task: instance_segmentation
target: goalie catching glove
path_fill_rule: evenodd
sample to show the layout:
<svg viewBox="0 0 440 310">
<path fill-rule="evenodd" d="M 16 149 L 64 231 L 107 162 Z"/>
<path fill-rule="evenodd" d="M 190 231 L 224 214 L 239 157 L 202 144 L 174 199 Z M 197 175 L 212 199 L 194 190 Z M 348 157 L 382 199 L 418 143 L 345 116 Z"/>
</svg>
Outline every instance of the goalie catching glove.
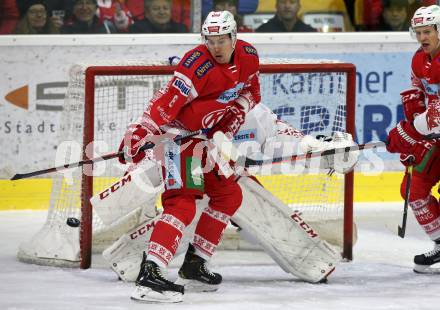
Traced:
<svg viewBox="0 0 440 310">
<path fill-rule="evenodd" d="M 309 135 L 304 136 L 300 142 L 299 146 L 301 151 L 304 153 L 313 152 L 321 152 L 332 149 L 349 147 L 358 145 L 354 142 L 351 134 L 343 132 L 336 132 L 330 137 L 322 137 L 316 138 Z M 359 155 L 359 151 L 351 151 L 347 152 L 338 152 L 335 154 L 320 157 L 320 169 L 330 169 L 343 174 L 350 172 L 357 163 Z"/>
</svg>

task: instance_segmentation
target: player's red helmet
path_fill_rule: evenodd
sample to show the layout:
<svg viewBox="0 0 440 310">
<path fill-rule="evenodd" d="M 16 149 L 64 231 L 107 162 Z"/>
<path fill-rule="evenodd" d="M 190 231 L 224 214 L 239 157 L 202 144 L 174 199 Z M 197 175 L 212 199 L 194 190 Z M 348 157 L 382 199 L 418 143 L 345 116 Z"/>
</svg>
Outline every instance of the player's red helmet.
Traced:
<svg viewBox="0 0 440 310">
<path fill-rule="evenodd" d="M 232 45 L 234 49 L 236 43 L 237 37 L 237 25 L 234 19 L 233 14 L 228 11 L 213 11 L 208 14 L 203 24 L 201 33 L 204 40 L 206 36 L 219 35 L 230 34 L 232 41 Z"/>
</svg>

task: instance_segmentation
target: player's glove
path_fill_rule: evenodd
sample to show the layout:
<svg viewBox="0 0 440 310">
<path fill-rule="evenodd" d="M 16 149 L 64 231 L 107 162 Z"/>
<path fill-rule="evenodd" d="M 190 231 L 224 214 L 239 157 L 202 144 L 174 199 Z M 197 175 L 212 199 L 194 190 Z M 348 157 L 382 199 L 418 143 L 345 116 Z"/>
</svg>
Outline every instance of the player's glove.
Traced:
<svg viewBox="0 0 440 310">
<path fill-rule="evenodd" d="M 236 106 L 237 105 L 246 113 L 253 109 L 258 102 L 254 97 L 250 91 L 243 91 L 245 92 L 241 93 L 235 101 Z"/>
<path fill-rule="evenodd" d="M 387 150 L 391 153 L 400 153 L 400 158 L 401 162 L 405 165 L 417 164 L 421 162 L 428 151 L 432 148 L 432 144 L 424 139 L 424 136 L 417 132 L 411 122 L 407 121 L 401 121 L 396 127 L 391 130 L 387 138 L 386 145 Z"/>
<path fill-rule="evenodd" d="M 141 161 L 146 155 L 145 151 L 139 149 L 147 143 L 155 143 L 159 134 L 160 134 L 160 130 L 155 126 L 153 121 L 148 117 L 150 116 L 144 114 L 143 118 L 141 118 L 141 122 L 130 125 L 127 130 L 122 141 L 121 141 L 118 152 L 124 151 L 123 156 L 119 156 L 119 160 L 122 164 L 126 164 L 128 162 L 137 163 Z"/>
<path fill-rule="evenodd" d="M 425 101 L 425 95 L 423 91 L 418 88 L 411 88 L 400 93 L 405 116 L 408 121 L 412 122 L 416 116 L 422 113 L 426 110 Z"/>
<path fill-rule="evenodd" d="M 357 145 L 353 140 L 351 134 L 343 132 L 334 132 L 332 136 L 318 136 L 315 138 L 309 135 L 304 136 L 301 140 L 299 145 L 300 149 L 303 153 L 314 152 L 321 152 L 327 150 L 356 146 Z M 320 159 L 319 165 L 320 169 L 330 169 L 331 172 L 334 171 L 345 174 L 353 170 L 358 160 L 359 155 L 359 151 L 353 150 L 348 152 L 338 152 L 332 155 L 322 156 Z M 313 168 L 310 161 L 305 163 L 307 168 Z"/>
<path fill-rule="evenodd" d="M 208 132 L 207 136 L 210 140 L 216 132 L 220 131 L 224 133 L 231 140 L 235 134 L 239 131 L 239 129 L 245 120 L 245 111 L 239 104 L 234 104 L 228 108 L 223 116 L 218 123 L 214 125 L 212 129 Z"/>
</svg>

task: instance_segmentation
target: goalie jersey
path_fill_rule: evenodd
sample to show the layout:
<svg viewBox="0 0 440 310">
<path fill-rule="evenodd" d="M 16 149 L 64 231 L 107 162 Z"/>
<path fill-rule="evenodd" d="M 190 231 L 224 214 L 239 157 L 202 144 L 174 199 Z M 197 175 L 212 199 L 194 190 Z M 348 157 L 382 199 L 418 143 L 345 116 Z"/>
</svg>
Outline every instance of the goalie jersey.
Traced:
<svg viewBox="0 0 440 310">
<path fill-rule="evenodd" d="M 246 115 L 245 123 L 241 126 L 239 131 L 234 137 L 234 142 L 240 153 L 253 158 L 264 156 L 271 158 L 283 155 L 283 150 L 288 147 L 288 154 L 291 155 L 295 153 L 301 140 L 304 136 L 302 132 L 292 127 L 288 124 L 278 119 L 276 114 L 273 113 L 268 107 L 263 104 L 259 104 Z"/>
</svg>

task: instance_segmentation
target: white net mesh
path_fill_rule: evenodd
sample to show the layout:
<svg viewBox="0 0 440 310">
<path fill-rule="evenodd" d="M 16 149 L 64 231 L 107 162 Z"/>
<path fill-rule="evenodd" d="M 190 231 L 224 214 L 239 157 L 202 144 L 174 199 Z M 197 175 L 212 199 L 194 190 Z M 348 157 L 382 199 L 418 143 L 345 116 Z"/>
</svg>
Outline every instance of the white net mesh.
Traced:
<svg viewBox="0 0 440 310">
<path fill-rule="evenodd" d="M 341 72 L 297 72 L 293 73 L 261 73 L 261 84 L 262 102 L 269 107 L 283 120 L 308 134 L 322 134 L 329 135 L 335 131 L 345 131 L 346 123 L 346 113 L 347 79 L 346 74 Z M 95 156 L 116 151 L 126 128 L 142 113 L 146 104 L 156 90 L 164 86 L 169 79 L 169 75 L 137 75 L 105 75 L 96 77 L 94 94 L 95 102 L 94 140 Z M 80 218 L 81 208 L 81 168 L 67 170 L 65 174 L 54 174 L 53 185 L 47 221 L 39 233 L 30 241 L 21 245 L 18 256 L 22 261 L 54 265 L 68 265 L 79 261 L 79 229 L 65 225 L 68 217 Z M 302 212 L 304 218 L 316 221 L 341 220 L 343 216 L 344 200 L 344 177 L 337 175 L 330 176 L 323 174 L 287 175 L 272 175 L 259 178 L 265 187 L 289 206 Z M 79 151 L 82 147 L 84 119 L 85 85 L 84 78 L 88 65 L 74 65 L 70 72 L 70 80 L 66 96 L 59 138 L 59 150 L 64 144 L 70 152 L 65 152 L 64 163 L 73 162 L 81 159 L 73 156 L 75 146 Z M 93 232 L 94 248 L 100 250 L 136 224 L 138 220 L 135 213 L 111 227 L 106 226 L 94 213 Z M 94 194 L 113 184 L 124 172 L 116 159 L 94 165 Z M 294 63 L 337 63 L 333 61 L 268 59 L 261 62 L 275 64 Z M 163 65 L 163 63 L 124 62 L 124 64 L 107 63 L 98 65 L 132 66 Z"/>
</svg>

